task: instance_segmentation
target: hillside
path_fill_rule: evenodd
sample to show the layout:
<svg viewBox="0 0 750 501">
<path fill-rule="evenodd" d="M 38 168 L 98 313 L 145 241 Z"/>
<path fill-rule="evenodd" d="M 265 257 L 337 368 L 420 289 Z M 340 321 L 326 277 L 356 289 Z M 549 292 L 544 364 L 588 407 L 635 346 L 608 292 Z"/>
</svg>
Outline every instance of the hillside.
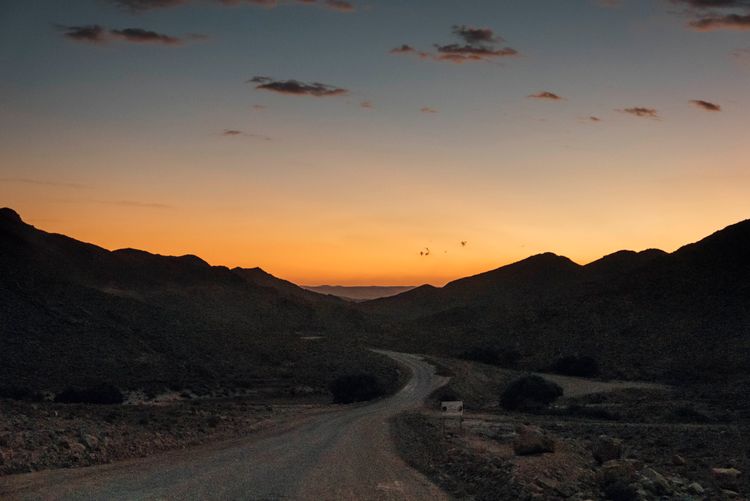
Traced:
<svg viewBox="0 0 750 501">
<path fill-rule="evenodd" d="M 353 346 L 350 333 L 364 323 L 363 315 L 348 308 L 345 301 L 307 291 L 257 269 L 248 270 L 211 266 L 196 256 L 168 257 L 131 249 L 111 251 L 64 236 L 47 233 L 27 224 L 11 209 L 0 209 L 0 381 L 37 389 L 56 390 L 71 384 L 84 385 L 106 381 L 130 388 L 156 384 L 179 387 L 192 384 L 251 386 L 261 381 L 322 387 L 337 372 L 374 364 L 376 370 L 387 370 L 392 365 L 373 361 L 379 358 Z M 323 338 L 310 343 L 309 334 Z"/>
<path fill-rule="evenodd" d="M 559 357 L 572 354 L 593 356 L 600 361 L 606 375 L 681 381 L 750 372 L 750 221 L 743 221 L 669 254 L 655 249 L 640 252 L 620 251 L 583 266 L 555 254 L 542 254 L 478 275 L 454 281 L 441 288 L 424 286 L 402 294 L 360 304 L 362 311 L 378 316 L 388 326 L 378 338 L 385 344 L 408 348 L 428 347 L 435 353 L 458 355 L 472 348 L 481 347 L 521 352 L 521 367 L 544 369 Z"/>
</svg>

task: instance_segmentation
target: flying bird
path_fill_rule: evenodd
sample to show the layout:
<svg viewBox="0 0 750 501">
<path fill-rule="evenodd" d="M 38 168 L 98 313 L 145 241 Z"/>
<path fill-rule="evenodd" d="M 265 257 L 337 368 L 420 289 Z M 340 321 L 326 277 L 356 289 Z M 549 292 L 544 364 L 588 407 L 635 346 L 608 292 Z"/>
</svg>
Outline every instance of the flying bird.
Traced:
<svg viewBox="0 0 750 501">
<path fill-rule="evenodd" d="M 430 254 L 430 249 L 428 248 L 426 248 L 422 251 L 420 251 L 420 256 L 429 256 Z"/>
<path fill-rule="evenodd" d="M 465 247 L 466 246 L 468 242 L 466 241 L 462 241 L 460 242 L 462 247 Z"/>
</svg>

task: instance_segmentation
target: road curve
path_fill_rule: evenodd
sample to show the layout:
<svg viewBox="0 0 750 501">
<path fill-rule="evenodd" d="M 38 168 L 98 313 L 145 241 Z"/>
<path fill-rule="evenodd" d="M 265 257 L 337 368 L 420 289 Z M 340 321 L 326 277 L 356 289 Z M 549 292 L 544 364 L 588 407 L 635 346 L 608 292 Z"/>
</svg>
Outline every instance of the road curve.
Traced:
<svg viewBox="0 0 750 501">
<path fill-rule="evenodd" d="M 432 500 L 448 499 L 443 492 L 419 473 L 409 467 L 398 457 L 389 433 L 388 419 L 399 412 L 420 406 L 428 394 L 443 383 L 444 379 L 436 376 L 432 367 L 417 356 L 391 352 L 381 352 L 412 370 L 412 378 L 400 392 L 393 396 L 368 405 L 352 406 L 308 419 L 299 426 L 262 437 L 251 437 L 213 447 L 202 447 L 108 465 L 66 470 L 56 470 L 0 477 L 0 499 L 84 500 L 97 499 L 118 500 L 131 499 L 302 500 L 387 500 L 391 499 Z"/>
</svg>

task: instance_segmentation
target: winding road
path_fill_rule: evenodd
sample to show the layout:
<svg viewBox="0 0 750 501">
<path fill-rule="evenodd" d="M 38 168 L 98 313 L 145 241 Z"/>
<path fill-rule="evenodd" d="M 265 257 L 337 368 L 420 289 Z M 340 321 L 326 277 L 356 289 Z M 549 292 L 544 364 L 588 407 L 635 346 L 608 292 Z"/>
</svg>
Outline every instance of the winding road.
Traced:
<svg viewBox="0 0 750 501">
<path fill-rule="evenodd" d="M 84 500 L 99 499 L 115 500 L 131 499 L 300 500 L 387 500 L 391 499 L 432 500 L 448 499 L 441 490 L 399 458 L 390 435 L 388 419 L 402 411 L 420 406 L 428 394 L 446 381 L 435 375 L 434 368 L 415 355 L 381 351 L 412 371 L 412 378 L 404 388 L 394 396 L 366 405 L 353 406 L 307 419 L 297 426 L 269 434 L 247 438 L 211 447 L 201 447 L 168 453 L 139 460 L 78 469 L 46 471 L 0 478 L 0 499 Z"/>
</svg>

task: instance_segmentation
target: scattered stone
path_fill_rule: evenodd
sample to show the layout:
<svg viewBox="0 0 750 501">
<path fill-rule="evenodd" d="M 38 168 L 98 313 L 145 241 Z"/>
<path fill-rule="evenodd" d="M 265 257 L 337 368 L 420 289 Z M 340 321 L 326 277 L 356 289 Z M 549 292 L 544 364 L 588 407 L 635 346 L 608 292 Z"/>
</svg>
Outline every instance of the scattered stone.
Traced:
<svg viewBox="0 0 750 501">
<path fill-rule="evenodd" d="M 99 440 L 95 436 L 88 434 L 83 434 L 81 441 L 86 447 L 86 448 L 90 450 L 96 450 L 99 446 Z"/>
<path fill-rule="evenodd" d="M 688 485 L 687 489 L 689 493 L 700 495 L 704 494 L 705 490 L 699 483 L 695 482 L 694 482 L 689 485 Z"/>
<path fill-rule="evenodd" d="M 727 489 L 731 490 L 737 486 L 739 477 L 742 472 L 734 468 L 712 468 L 711 474 L 717 485 L 723 489 Z"/>
<path fill-rule="evenodd" d="M 686 460 L 680 455 L 679 454 L 675 454 L 672 459 L 672 463 L 676 466 L 683 466 L 687 464 Z"/>
<path fill-rule="evenodd" d="M 661 495 L 667 495 L 671 493 L 672 489 L 668 480 L 654 469 L 650 468 L 644 468 L 641 473 L 642 476 L 649 481 L 650 490 L 656 494 Z"/>
<path fill-rule="evenodd" d="M 637 474 L 636 461 L 619 459 L 613 459 L 604 463 L 598 473 L 600 482 L 604 485 L 617 482 L 628 484 L 635 479 Z"/>
<path fill-rule="evenodd" d="M 553 439 L 548 436 L 539 428 L 525 425 L 522 425 L 517 428 L 517 436 L 513 442 L 513 449 L 516 455 L 524 455 L 539 454 L 549 452 L 554 452 L 555 446 Z"/>
<path fill-rule="evenodd" d="M 595 460 L 601 464 L 606 463 L 607 461 L 620 459 L 622 456 L 622 440 L 621 440 L 604 435 L 600 435 L 594 443 L 592 447 L 592 453 Z"/>
</svg>

